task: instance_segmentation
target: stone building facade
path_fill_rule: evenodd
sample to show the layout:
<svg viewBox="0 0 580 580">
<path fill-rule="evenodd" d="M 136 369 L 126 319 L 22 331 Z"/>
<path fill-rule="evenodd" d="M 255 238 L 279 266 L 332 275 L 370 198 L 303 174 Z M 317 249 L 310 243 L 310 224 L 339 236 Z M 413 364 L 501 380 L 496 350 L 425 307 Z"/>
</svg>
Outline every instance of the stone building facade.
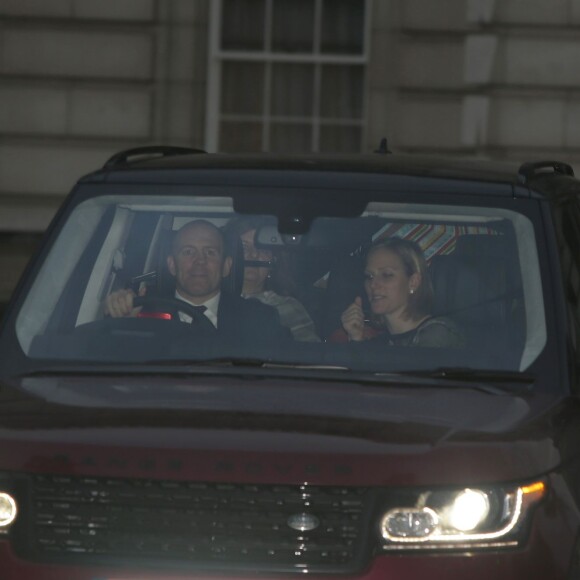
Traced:
<svg viewBox="0 0 580 580">
<path fill-rule="evenodd" d="M 120 149 L 156 143 L 201 147 L 209 151 L 372 151 L 385 136 L 392 151 L 455 154 L 517 160 L 552 158 L 570 162 L 580 174 L 580 0 L 98 0 L 0 0 L 0 268 L 0 303 L 6 300 L 39 236 L 77 177 L 98 167 Z"/>
</svg>

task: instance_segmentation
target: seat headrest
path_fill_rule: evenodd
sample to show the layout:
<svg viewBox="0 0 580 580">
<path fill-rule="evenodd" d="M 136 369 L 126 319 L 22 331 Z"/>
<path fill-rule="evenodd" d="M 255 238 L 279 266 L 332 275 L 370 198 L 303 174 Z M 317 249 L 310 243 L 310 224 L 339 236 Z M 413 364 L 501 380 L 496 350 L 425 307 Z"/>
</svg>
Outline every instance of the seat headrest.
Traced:
<svg viewBox="0 0 580 580">
<path fill-rule="evenodd" d="M 482 255 L 476 257 L 465 255 L 455 252 L 454 254 L 434 256 L 431 261 L 430 271 L 434 292 L 434 314 L 451 316 L 462 325 L 475 327 L 504 325 L 507 319 L 508 299 L 508 291 L 505 267 L 493 257 Z"/>
</svg>

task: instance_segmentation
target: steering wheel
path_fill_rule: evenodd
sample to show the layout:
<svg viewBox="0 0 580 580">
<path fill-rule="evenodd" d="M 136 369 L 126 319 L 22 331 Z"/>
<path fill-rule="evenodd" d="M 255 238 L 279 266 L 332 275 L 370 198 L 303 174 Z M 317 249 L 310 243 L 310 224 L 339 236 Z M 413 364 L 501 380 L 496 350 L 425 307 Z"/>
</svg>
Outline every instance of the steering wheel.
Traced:
<svg viewBox="0 0 580 580">
<path fill-rule="evenodd" d="M 133 306 L 150 309 L 154 312 L 165 308 L 172 312 L 177 311 L 188 315 L 195 319 L 200 315 L 199 311 L 195 309 L 192 305 L 176 298 L 140 296 L 135 296 L 133 299 Z"/>
</svg>

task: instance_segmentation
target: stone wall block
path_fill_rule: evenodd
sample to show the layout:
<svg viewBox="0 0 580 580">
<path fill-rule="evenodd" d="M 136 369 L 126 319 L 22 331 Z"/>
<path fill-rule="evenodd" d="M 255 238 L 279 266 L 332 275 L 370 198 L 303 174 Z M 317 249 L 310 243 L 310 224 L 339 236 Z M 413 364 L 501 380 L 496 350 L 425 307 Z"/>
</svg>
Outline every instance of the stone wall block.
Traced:
<svg viewBox="0 0 580 580">
<path fill-rule="evenodd" d="M 515 24 L 564 25 L 568 23 L 569 12 L 568 12 L 570 0 L 501 0 L 497 2 L 495 18 L 497 22 L 511 24 Z"/>
<path fill-rule="evenodd" d="M 68 17 L 71 13 L 71 6 L 72 0 L 0 0 L 0 15 L 13 16 L 48 17 Z"/>
<path fill-rule="evenodd" d="M 71 92 L 70 131 L 73 136 L 129 137 L 141 139 L 150 137 L 151 131 L 151 96 L 148 90 L 112 90 L 78 89 Z"/>
<path fill-rule="evenodd" d="M 203 20 L 207 20 L 207 11 L 206 2 L 199 2 L 199 0 L 161 0 L 167 3 L 169 10 L 169 17 L 171 22 L 181 24 L 190 24 L 196 21 Z"/>
<path fill-rule="evenodd" d="M 542 85 L 546 87 L 580 87 L 580 76 L 577 65 L 580 61 L 580 41 L 549 37 L 547 38 L 512 38 L 505 41 L 503 53 L 504 67 L 504 75 L 500 81 L 507 84 L 536 85 Z"/>
<path fill-rule="evenodd" d="M 569 0 L 569 17 L 570 23 L 578 25 L 580 22 L 580 0 Z"/>
<path fill-rule="evenodd" d="M 478 84 L 483 85 L 492 83 L 495 76 L 496 76 L 498 44 L 498 40 L 496 36 L 492 35 L 469 35 L 465 41 L 465 52 L 463 76 L 466 84 Z"/>
<path fill-rule="evenodd" d="M 435 148 L 439 150 L 460 148 L 461 134 L 462 103 L 460 98 L 427 97 L 423 98 L 405 99 L 399 104 L 398 114 L 395 120 L 396 126 L 396 133 L 392 144 L 392 148 Z"/>
<path fill-rule="evenodd" d="M 203 142 L 193 142 L 193 126 L 192 109 L 191 104 L 193 95 L 190 87 L 177 85 L 172 85 L 167 95 L 167 131 L 173 144 L 175 141 L 184 142 L 196 147 L 202 147 Z"/>
<path fill-rule="evenodd" d="M 108 146 L 100 146 L 96 145 L 81 147 L 70 145 L 41 144 L 35 145 L 7 145 L 0 145 L 0 180 L 3 192 L 14 194 L 66 195 L 81 176 L 101 167 L 108 158 L 117 151 Z"/>
<path fill-rule="evenodd" d="M 479 25 L 492 23 L 495 17 L 496 7 L 499 2 L 495 0 L 466 0 L 466 18 L 468 22 Z"/>
<path fill-rule="evenodd" d="M 66 128 L 66 116 L 67 106 L 66 91 L 61 89 L 40 88 L 36 87 L 2 86 L 0 90 L 0 132 L 6 133 L 23 134 L 55 135 L 64 132 Z"/>
<path fill-rule="evenodd" d="M 427 89 L 438 88 L 450 89 L 463 87 L 463 65 L 464 61 L 463 46 L 461 40 L 436 40 L 434 41 L 409 42 L 400 52 L 400 82 L 403 87 L 419 87 Z"/>
<path fill-rule="evenodd" d="M 368 77 L 371 81 L 373 88 L 385 88 L 395 86 L 399 81 L 399 75 L 395 71 L 398 69 L 400 62 L 398 46 L 392 39 L 390 34 L 381 31 L 374 34 L 371 39 L 370 56 L 367 68 Z"/>
<path fill-rule="evenodd" d="M 580 100 L 576 100 L 568 103 L 566 109 L 564 130 L 565 136 L 565 144 L 569 147 L 580 148 Z M 580 166 L 576 175 L 580 176 Z"/>
<path fill-rule="evenodd" d="M 488 126 L 490 110 L 490 98 L 486 96 L 476 95 L 466 96 L 463 102 L 462 117 L 461 144 L 470 148 L 486 146 L 488 137 Z"/>
<path fill-rule="evenodd" d="M 539 150 L 543 148 L 559 148 L 564 146 L 565 104 L 563 100 L 555 98 L 549 99 L 522 97 L 505 98 L 494 101 L 493 112 L 489 127 L 490 140 L 489 144 L 498 147 L 533 147 Z"/>
<path fill-rule="evenodd" d="M 202 83 L 196 83 L 192 88 L 192 93 L 191 93 L 193 105 L 191 108 L 192 121 L 191 144 L 195 147 L 204 148 L 206 143 L 205 138 L 205 129 L 206 121 L 205 106 L 207 95 L 207 87 Z"/>
<path fill-rule="evenodd" d="M 195 57 L 194 43 L 195 39 L 193 37 L 191 28 L 182 26 L 176 26 L 168 39 L 170 54 L 172 57 L 167 64 L 168 69 L 167 72 L 172 81 L 190 81 L 194 75 L 195 69 L 194 55 Z"/>
<path fill-rule="evenodd" d="M 0 0 L 0 15 L 13 16 L 57 18 L 74 18 L 119 21 L 152 21 L 155 17 L 155 0 L 12 0 Z M 191 0 L 187 0 L 189 4 L 195 4 Z"/>
<path fill-rule="evenodd" d="M 441 30 L 450 31 L 463 30 L 467 28 L 466 11 L 465 6 L 466 0 L 404 0 L 403 7 L 403 19 L 402 26 L 404 29 L 419 30 Z M 383 0 L 379 0 L 379 3 L 389 4 Z"/>
<path fill-rule="evenodd" d="M 32 199 L 27 195 L 24 200 L 17 202 L 13 199 L 8 199 L 5 197 L 0 197 L 0 231 L 5 232 L 43 232 L 49 224 L 61 203 L 63 198 L 49 198 L 45 196 L 41 201 L 37 197 Z M 6 282 L 6 289 L 14 286 L 5 279 L 15 275 L 17 276 L 21 273 L 19 267 L 16 271 L 4 270 L 0 264 L 0 269 L 3 273 L 2 280 Z M 0 250 L 0 260 L 3 259 L 1 248 Z"/>
<path fill-rule="evenodd" d="M 149 34 L 108 32 L 83 32 L 56 30 L 5 30 L 2 73 L 55 77 L 116 78 L 141 80 L 150 79 L 152 72 L 152 38 Z"/>
<path fill-rule="evenodd" d="M 155 15 L 155 4 L 154 0 L 73 0 L 72 6 L 73 16 L 80 18 L 110 20 L 117 20 L 150 21 L 154 19 Z"/>
</svg>

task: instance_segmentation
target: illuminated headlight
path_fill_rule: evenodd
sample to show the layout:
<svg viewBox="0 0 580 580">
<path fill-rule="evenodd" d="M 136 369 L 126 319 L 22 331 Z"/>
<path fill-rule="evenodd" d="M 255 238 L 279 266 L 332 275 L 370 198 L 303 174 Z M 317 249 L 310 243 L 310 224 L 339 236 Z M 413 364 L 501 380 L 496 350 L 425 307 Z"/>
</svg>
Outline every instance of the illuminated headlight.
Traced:
<svg viewBox="0 0 580 580">
<path fill-rule="evenodd" d="M 4 529 L 10 525 L 15 519 L 17 514 L 17 506 L 15 501 L 12 496 L 4 492 L 0 492 L 0 530 Z"/>
<path fill-rule="evenodd" d="M 471 531 L 475 529 L 485 521 L 489 514 L 490 508 L 490 501 L 487 493 L 480 490 L 465 489 L 457 495 L 449 509 L 447 516 L 447 520 L 451 527 L 463 532 Z"/>
<path fill-rule="evenodd" d="M 435 548 L 453 548 L 461 545 L 483 547 L 489 546 L 516 545 L 519 533 L 530 509 L 544 496 L 546 489 L 544 482 L 538 481 L 529 485 L 499 488 L 466 488 L 452 491 L 448 490 L 427 491 L 415 494 L 413 502 L 405 502 L 388 510 L 381 521 L 381 532 L 386 549 Z"/>
</svg>

